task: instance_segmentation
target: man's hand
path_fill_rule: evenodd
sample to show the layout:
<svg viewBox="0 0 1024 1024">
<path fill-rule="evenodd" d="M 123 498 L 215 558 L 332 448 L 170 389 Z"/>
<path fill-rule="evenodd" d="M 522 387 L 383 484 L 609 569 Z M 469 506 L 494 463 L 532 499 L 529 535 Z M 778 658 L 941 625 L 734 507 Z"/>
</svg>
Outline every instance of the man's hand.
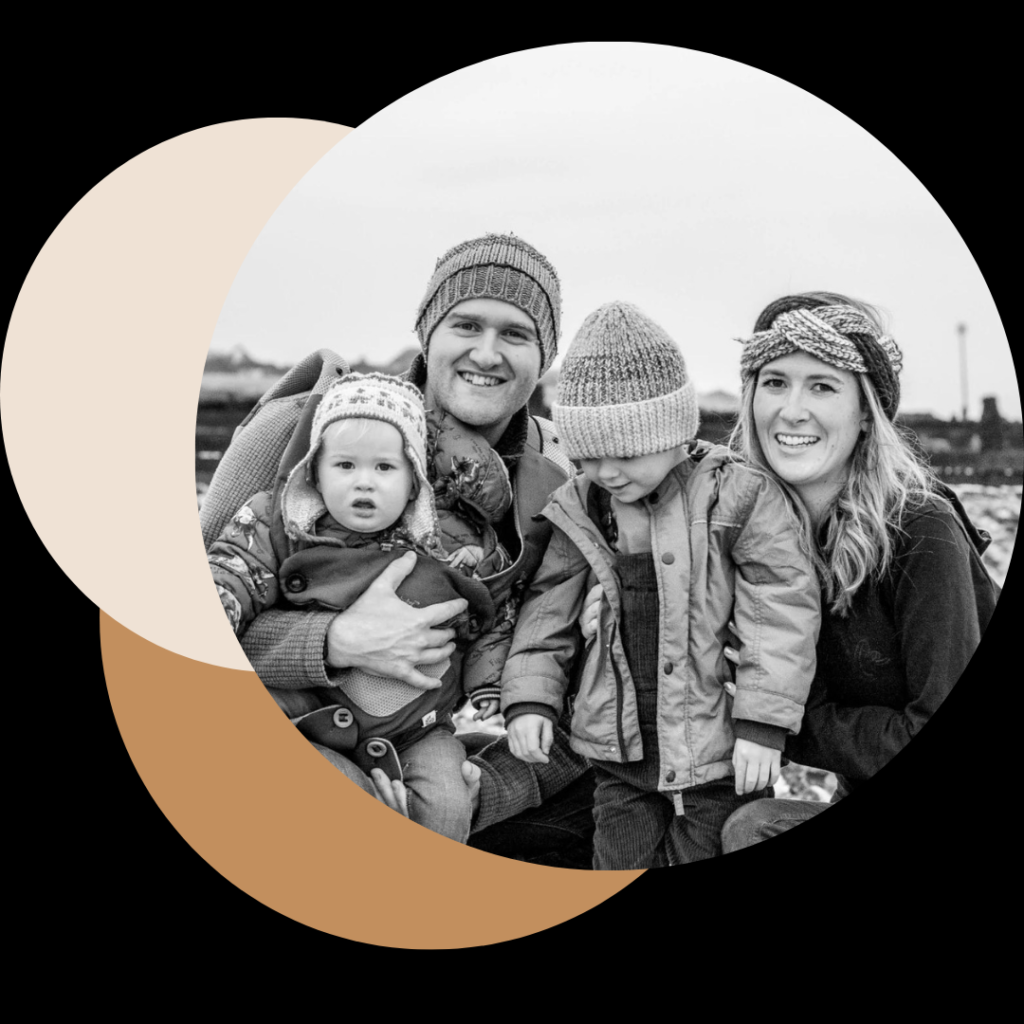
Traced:
<svg viewBox="0 0 1024 1024">
<path fill-rule="evenodd" d="M 337 615 L 328 629 L 325 659 L 328 666 L 338 669 L 356 667 L 371 673 L 397 679 L 424 690 L 439 689 L 442 681 L 427 676 L 415 669 L 417 664 L 435 664 L 451 656 L 455 649 L 455 630 L 433 628 L 464 611 L 468 606 L 466 599 L 458 598 L 423 608 L 414 608 L 396 596 L 395 590 L 415 566 L 417 555 L 409 552 L 388 566 L 347 610 Z"/>
<path fill-rule="evenodd" d="M 376 768 L 370 772 L 370 777 L 380 801 L 407 818 L 409 817 L 407 791 L 403 783 L 398 780 L 391 780 L 382 769 Z"/>
<path fill-rule="evenodd" d="M 596 636 L 601 604 L 604 597 L 604 592 L 601 585 L 597 583 L 587 594 L 584 600 L 584 606 L 579 619 L 579 625 L 585 641 L 588 645 Z"/>
<path fill-rule="evenodd" d="M 739 652 L 727 645 L 723 649 L 724 656 L 732 665 L 739 665 Z M 730 681 L 725 681 L 723 685 L 729 695 L 735 698 L 737 690 L 734 682 Z"/>
<path fill-rule="evenodd" d="M 549 763 L 548 755 L 553 742 L 553 725 L 548 717 L 538 714 L 522 714 L 512 720 L 507 729 L 509 748 L 512 754 L 524 762 Z"/>
<path fill-rule="evenodd" d="M 779 778 L 781 763 L 781 752 L 749 740 L 737 739 L 734 746 L 733 761 L 736 794 L 742 795 L 758 791 L 774 784 Z"/>
</svg>

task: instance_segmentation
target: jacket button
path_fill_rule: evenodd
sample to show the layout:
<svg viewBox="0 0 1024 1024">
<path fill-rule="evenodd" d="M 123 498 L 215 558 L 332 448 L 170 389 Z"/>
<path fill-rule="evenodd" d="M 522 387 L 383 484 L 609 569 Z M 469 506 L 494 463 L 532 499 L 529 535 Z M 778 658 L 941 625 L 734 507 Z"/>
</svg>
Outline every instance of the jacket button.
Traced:
<svg viewBox="0 0 1024 1024">
<path fill-rule="evenodd" d="M 300 573 L 293 573 L 288 576 L 285 581 L 285 588 L 292 593 L 297 593 L 306 589 L 306 580 Z"/>
<path fill-rule="evenodd" d="M 676 775 L 675 771 L 669 771 L 666 776 L 666 782 L 670 783 L 675 781 Z"/>
<path fill-rule="evenodd" d="M 333 715 L 333 722 L 336 727 L 343 729 L 347 728 L 353 724 L 354 716 L 350 709 L 346 708 L 338 708 Z"/>
<path fill-rule="evenodd" d="M 663 554 L 662 559 L 661 559 L 664 564 L 669 565 L 673 564 L 675 560 L 674 554 L 670 552 Z"/>
<path fill-rule="evenodd" d="M 673 663 L 667 661 L 664 666 L 664 673 L 669 676 L 673 670 Z"/>
</svg>

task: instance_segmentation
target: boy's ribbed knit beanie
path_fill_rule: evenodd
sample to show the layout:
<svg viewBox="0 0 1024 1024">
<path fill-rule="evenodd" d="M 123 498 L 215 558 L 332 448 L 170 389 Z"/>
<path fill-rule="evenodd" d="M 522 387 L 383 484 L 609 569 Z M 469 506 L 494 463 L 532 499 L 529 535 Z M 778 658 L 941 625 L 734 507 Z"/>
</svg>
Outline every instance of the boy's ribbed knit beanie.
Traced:
<svg viewBox="0 0 1024 1024">
<path fill-rule="evenodd" d="M 611 302 L 587 316 L 566 354 L 551 414 L 567 454 L 574 459 L 627 458 L 661 452 L 678 446 L 697 436 L 698 412 L 695 390 L 687 374 L 682 354 L 665 331 L 634 306 L 623 302 Z"/>
<path fill-rule="evenodd" d="M 531 317 L 537 329 L 541 353 L 541 375 L 547 370 L 556 355 L 561 312 L 560 283 L 555 269 L 546 258 L 533 247 L 514 235 L 489 234 L 456 245 L 439 258 L 418 311 L 415 327 L 425 356 L 431 334 L 444 316 L 461 301 L 478 298 L 493 298 L 513 304 Z"/>
</svg>

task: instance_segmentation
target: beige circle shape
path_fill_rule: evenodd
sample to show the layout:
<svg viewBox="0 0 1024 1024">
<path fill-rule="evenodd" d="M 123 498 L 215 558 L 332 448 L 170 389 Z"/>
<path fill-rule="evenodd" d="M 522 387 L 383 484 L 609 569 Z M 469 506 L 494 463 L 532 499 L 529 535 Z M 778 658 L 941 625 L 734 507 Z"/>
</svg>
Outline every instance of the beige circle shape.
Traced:
<svg viewBox="0 0 1024 1024">
<path fill-rule="evenodd" d="M 223 615 L 210 580 L 195 505 L 194 432 L 202 372 L 219 313 L 240 266 L 268 219 L 305 173 L 352 129 L 331 123 L 294 119 L 255 119 L 208 126 L 164 142 L 118 168 L 86 194 L 57 226 L 31 267 L 11 317 L 0 382 L 4 438 L 13 477 L 32 524 L 59 566 L 92 601 L 136 634 L 168 650 L 215 666 L 249 670 L 249 665 Z M 43 451 L 60 452 L 61 473 L 53 474 L 38 456 Z"/>
<path fill-rule="evenodd" d="M 457 845 L 392 813 L 344 778 L 309 746 L 280 714 L 241 653 L 210 583 L 194 499 L 194 429 L 199 387 L 210 338 L 233 278 L 266 221 L 300 177 L 350 129 L 317 122 L 273 119 L 210 126 L 168 141 L 125 164 L 89 192 L 57 227 L 32 266 L 11 320 L 1 382 L 4 433 L 13 476 L 34 527 L 65 572 L 103 611 L 100 616 L 104 669 L 119 729 L 140 776 L 162 810 L 191 846 L 224 876 L 276 911 L 327 932 L 365 942 L 419 948 L 450 948 L 498 942 L 535 933 L 584 912 L 630 884 L 641 872 L 576 872 L 525 865 Z M 496 885 L 514 905 L 514 912 L 478 915 L 467 922 L 448 913 L 456 884 L 482 894 Z M 47 473 L 39 451 L 61 452 L 61 474 Z M 131 469 L 115 478 L 104 467 L 114 461 Z M 339 872 L 354 885 L 323 885 Z"/>
</svg>

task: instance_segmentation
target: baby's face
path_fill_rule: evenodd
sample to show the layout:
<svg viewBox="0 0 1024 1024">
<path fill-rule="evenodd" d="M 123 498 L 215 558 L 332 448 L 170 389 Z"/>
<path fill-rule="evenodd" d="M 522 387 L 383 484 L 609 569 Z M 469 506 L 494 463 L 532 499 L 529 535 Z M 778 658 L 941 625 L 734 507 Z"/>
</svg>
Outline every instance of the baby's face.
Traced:
<svg viewBox="0 0 1024 1024">
<path fill-rule="evenodd" d="M 629 458 L 581 459 L 582 471 L 588 479 L 608 492 L 618 500 L 625 503 L 637 502 L 647 496 L 659 486 L 672 468 L 680 463 L 685 457 L 685 450 L 681 447 L 661 452 Z"/>
<path fill-rule="evenodd" d="M 413 493 L 415 476 L 411 465 L 405 455 L 402 436 L 396 427 L 378 420 L 346 419 L 330 425 L 325 431 L 317 463 L 317 487 L 330 514 L 343 526 L 356 532 L 371 533 L 388 528 L 401 517 Z"/>
</svg>

